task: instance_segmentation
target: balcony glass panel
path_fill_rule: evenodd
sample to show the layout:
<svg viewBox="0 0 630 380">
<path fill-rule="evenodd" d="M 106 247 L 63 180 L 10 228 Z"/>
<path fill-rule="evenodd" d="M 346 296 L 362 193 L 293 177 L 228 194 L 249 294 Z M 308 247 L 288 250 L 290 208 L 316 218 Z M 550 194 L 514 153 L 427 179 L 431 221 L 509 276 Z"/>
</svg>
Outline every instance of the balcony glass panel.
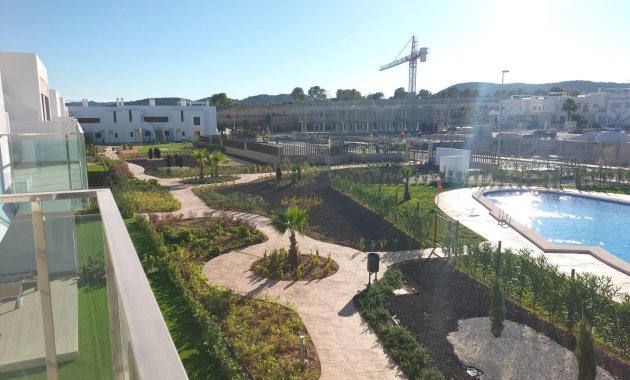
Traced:
<svg viewBox="0 0 630 380">
<path fill-rule="evenodd" d="M 46 337 L 53 337 L 59 379 L 96 378 L 113 378 L 112 356 L 103 237 L 103 227 L 100 215 L 80 215 L 66 208 L 67 203 L 74 200 L 43 201 L 43 223 L 47 276 L 40 276 L 43 264 L 37 260 L 36 247 L 37 236 L 33 220 L 38 218 L 11 203 L 3 203 L 0 232 L 0 288 L 4 287 L 7 292 L 20 285 L 21 295 L 19 303 L 9 298 L 0 304 L 0 378 L 46 379 Z M 85 203 L 76 198 L 77 204 Z M 45 277 L 49 278 L 47 282 L 41 282 Z"/>
</svg>

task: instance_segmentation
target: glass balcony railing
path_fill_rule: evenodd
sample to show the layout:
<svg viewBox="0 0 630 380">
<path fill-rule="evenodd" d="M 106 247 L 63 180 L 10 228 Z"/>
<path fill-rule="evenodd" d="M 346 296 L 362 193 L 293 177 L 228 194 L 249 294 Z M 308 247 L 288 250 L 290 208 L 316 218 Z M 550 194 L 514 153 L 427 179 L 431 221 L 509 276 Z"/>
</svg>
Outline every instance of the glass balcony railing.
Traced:
<svg viewBox="0 0 630 380">
<path fill-rule="evenodd" d="M 53 379 L 187 379 L 186 374 L 110 190 L 79 190 L 66 192 L 0 195 L 0 378 Z M 75 205 L 99 204 L 96 214 L 65 207 L 68 203 Z"/>
</svg>

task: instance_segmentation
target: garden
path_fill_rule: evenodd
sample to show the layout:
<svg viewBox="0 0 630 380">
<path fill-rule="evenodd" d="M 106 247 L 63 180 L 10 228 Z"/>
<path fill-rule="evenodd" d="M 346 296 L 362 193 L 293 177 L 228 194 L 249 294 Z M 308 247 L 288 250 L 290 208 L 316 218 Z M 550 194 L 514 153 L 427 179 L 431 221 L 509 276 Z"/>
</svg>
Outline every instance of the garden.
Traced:
<svg viewBox="0 0 630 380">
<path fill-rule="evenodd" d="M 146 218 L 139 216 L 126 222 L 145 268 L 155 268 L 159 270 L 149 276 L 155 293 L 188 374 L 192 377 L 233 378 L 294 378 L 315 379 L 319 377 L 319 363 L 316 351 L 297 313 L 291 305 L 283 305 L 274 300 L 256 299 L 239 295 L 219 286 L 209 285 L 201 272 L 201 267 L 209 260 L 223 253 L 264 241 L 265 236 L 247 223 L 225 218 L 220 219 L 207 217 L 191 219 L 180 216 L 161 219 L 156 217 Z M 299 364 L 298 336 L 305 336 L 308 360 L 306 367 Z M 169 294 L 181 300 L 175 304 Z"/>
<path fill-rule="evenodd" d="M 628 364 L 630 341 L 630 297 L 620 293 L 607 278 L 584 274 L 568 277 L 546 261 L 527 252 L 503 252 L 499 275 L 494 272 L 497 248 L 487 244 L 480 244 L 481 238 L 443 215 L 432 203 L 437 192 L 436 185 L 425 180 L 413 185 L 408 179 L 410 175 L 422 176 L 422 167 L 407 173 L 399 167 L 382 167 L 344 170 L 337 170 L 330 176 L 326 173 L 318 174 L 309 185 L 292 186 L 272 178 L 259 182 L 212 191 L 213 197 L 224 201 L 207 202 L 213 207 L 231 209 L 230 196 L 256 200 L 257 205 L 247 211 L 265 214 L 267 209 L 277 209 L 287 205 L 292 199 L 314 204 L 310 207 L 310 236 L 363 250 L 399 250 L 437 245 L 444 248 L 450 259 L 418 260 L 397 265 L 401 273 L 396 275 L 395 269 L 355 298 L 355 305 L 380 338 L 393 358 L 410 378 L 441 378 L 440 372 L 447 378 L 471 378 L 464 365 L 475 365 L 456 355 L 451 336 L 469 320 L 482 317 L 490 333 L 489 311 L 494 287 L 500 282 L 505 299 L 505 326 L 506 336 L 513 332 L 516 326 L 530 327 L 533 335 L 540 334 L 567 351 L 559 360 L 560 373 L 573 373 L 574 366 L 567 369 L 564 362 L 572 362 L 577 345 L 578 325 L 590 326 L 594 341 L 597 366 L 620 379 L 630 371 Z M 391 296 L 391 290 L 405 286 L 416 291 L 404 296 Z M 461 255 L 465 243 L 470 254 Z M 528 340 L 524 337 L 516 342 L 522 343 Z M 528 378 L 527 374 L 511 374 Z"/>
</svg>

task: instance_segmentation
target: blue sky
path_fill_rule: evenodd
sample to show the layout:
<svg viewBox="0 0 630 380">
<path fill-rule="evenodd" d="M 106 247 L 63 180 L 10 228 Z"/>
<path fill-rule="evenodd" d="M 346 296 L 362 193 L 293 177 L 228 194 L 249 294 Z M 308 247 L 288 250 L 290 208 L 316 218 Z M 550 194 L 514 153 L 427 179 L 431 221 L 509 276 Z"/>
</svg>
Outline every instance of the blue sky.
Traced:
<svg viewBox="0 0 630 380">
<path fill-rule="evenodd" d="M 364 94 L 382 91 L 389 97 L 397 87 L 408 87 L 408 64 L 379 72 L 378 67 L 393 60 L 414 34 L 422 46 L 430 47 L 427 62 L 418 64 L 417 89 L 425 88 L 435 92 L 458 82 L 477 81 L 500 82 L 502 69 L 510 69 L 505 82 L 543 83 L 577 79 L 599 81 L 629 82 L 630 76 L 630 24 L 624 19 L 630 12 L 630 2 L 619 0 L 584 1 L 580 0 L 514 0 L 354 1 L 172 1 L 155 0 L 147 1 L 74 1 L 0 0 L 0 51 L 35 51 L 47 66 L 50 87 L 57 89 L 68 99 L 112 100 L 119 96 L 129 100 L 150 97 L 172 96 L 196 99 L 222 92 L 239 99 L 252 95 L 288 93 L 298 85 L 306 90 L 315 85 L 325 88 L 333 96 L 337 89 L 355 88 Z"/>
</svg>

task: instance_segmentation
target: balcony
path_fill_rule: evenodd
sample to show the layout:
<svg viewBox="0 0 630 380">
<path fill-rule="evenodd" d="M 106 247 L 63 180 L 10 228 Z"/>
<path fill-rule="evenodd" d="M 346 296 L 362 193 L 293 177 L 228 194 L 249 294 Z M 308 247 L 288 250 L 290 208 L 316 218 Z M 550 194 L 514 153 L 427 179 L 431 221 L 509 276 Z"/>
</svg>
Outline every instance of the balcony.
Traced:
<svg viewBox="0 0 630 380">
<path fill-rule="evenodd" d="M 0 195 L 0 378 L 57 379 L 96 378 L 131 379 L 187 379 L 186 374 L 110 190 L 75 190 L 71 191 Z M 86 210 L 90 205 L 101 210 L 90 214 Z"/>
</svg>

